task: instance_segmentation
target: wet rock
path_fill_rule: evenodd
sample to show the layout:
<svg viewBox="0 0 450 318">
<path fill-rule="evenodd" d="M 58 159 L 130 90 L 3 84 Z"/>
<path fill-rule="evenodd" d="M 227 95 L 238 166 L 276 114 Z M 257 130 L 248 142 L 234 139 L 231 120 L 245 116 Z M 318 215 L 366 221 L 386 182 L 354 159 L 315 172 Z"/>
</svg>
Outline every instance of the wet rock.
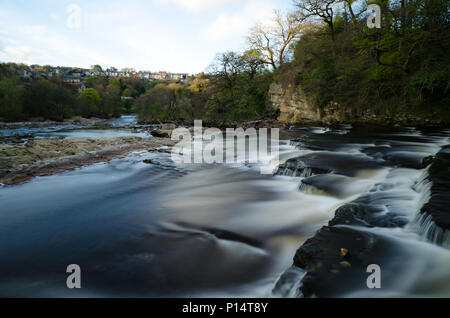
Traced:
<svg viewBox="0 0 450 318">
<path fill-rule="evenodd" d="M 422 161 L 422 166 L 425 167 L 426 167 L 433 163 L 433 162 L 435 158 L 435 156 L 427 156 L 429 157 L 425 157 Z"/>
<path fill-rule="evenodd" d="M 345 198 L 361 192 L 361 190 L 365 187 L 369 190 L 372 185 L 366 181 L 356 178 L 341 175 L 331 174 L 327 174 L 325 175 L 318 175 L 306 178 L 301 181 L 300 189 L 306 190 L 306 193 L 319 194 L 324 194 L 335 197 L 340 198 Z"/>
<path fill-rule="evenodd" d="M 35 137 L 31 134 L 22 134 L 22 135 L 2 136 L 0 136 L 0 144 L 22 144 L 26 142 L 28 140 Z"/>
<path fill-rule="evenodd" d="M 300 160 L 295 158 L 287 161 L 284 164 L 280 165 L 276 174 L 279 175 L 283 175 L 297 177 L 308 177 L 316 175 L 331 173 L 331 169 L 316 168 L 318 167 L 308 166 Z"/>
<path fill-rule="evenodd" d="M 429 202 L 424 205 L 421 210 L 421 214 L 430 215 L 435 225 L 443 230 L 450 230 L 450 198 L 449 194 L 450 190 L 450 146 L 445 146 L 433 159 L 428 157 L 427 162 L 432 160 L 432 163 L 428 171 L 429 175 L 428 180 L 432 182 L 431 190 L 431 196 Z M 422 233 L 427 236 L 433 233 L 425 233 L 426 229 L 422 228 Z M 444 238 L 434 238 L 433 241 L 440 241 Z M 442 231 L 444 236 L 445 232 L 446 231 Z"/>
<path fill-rule="evenodd" d="M 344 267 L 351 267 L 351 264 L 350 263 L 346 261 L 342 261 L 341 263 L 340 261 L 340 265 Z"/>
<path fill-rule="evenodd" d="M 337 174 L 353 177 L 357 175 L 362 170 L 378 170 L 382 168 L 383 164 L 381 161 L 363 156 L 354 155 L 342 153 L 337 153 L 325 151 L 321 152 L 315 152 L 296 158 L 300 161 L 303 162 L 306 167 L 334 172 Z"/>
<path fill-rule="evenodd" d="M 390 248 L 389 243 L 381 237 L 367 232 L 362 233 L 353 229 L 341 227 L 323 227 L 314 237 L 306 241 L 303 245 L 296 253 L 294 260 L 294 265 L 307 271 L 300 288 L 303 296 L 308 297 L 316 296 L 319 297 L 334 297 L 348 293 L 352 291 L 362 289 L 367 289 L 366 283 L 367 275 L 366 270 L 368 265 L 373 264 L 378 264 L 394 253 Z M 347 254 L 347 259 L 343 262 L 340 250 L 342 245 L 347 246 L 351 253 Z"/>
<path fill-rule="evenodd" d="M 169 147 L 158 147 L 156 148 L 151 148 L 147 150 L 150 152 L 155 152 L 171 154 L 172 153 L 172 149 Z"/>
<path fill-rule="evenodd" d="M 152 132 L 151 130 L 151 135 L 155 137 L 164 138 L 170 138 L 170 131 L 158 130 L 153 130 Z"/>
<path fill-rule="evenodd" d="M 392 245 L 384 238 L 373 233 L 352 228 L 347 226 L 359 226 L 368 228 L 377 227 L 395 227 L 402 226 L 407 222 L 393 214 L 385 213 L 383 206 L 371 205 L 369 198 L 366 203 L 355 201 L 345 205 L 336 210 L 335 215 L 328 225 L 320 229 L 312 238 L 308 240 L 298 249 L 294 258 L 294 265 L 307 272 L 301 282 L 300 292 L 305 297 L 337 297 L 359 290 L 367 290 L 366 282 L 367 274 L 366 270 L 369 264 L 383 264 L 383 260 L 387 260 L 392 257 L 398 257 L 398 253 L 394 252 Z M 387 278 L 391 273 L 387 270 L 384 274 Z"/>
<path fill-rule="evenodd" d="M 329 222 L 328 226 L 343 225 L 353 225 L 369 227 L 400 227 L 405 225 L 407 221 L 397 215 L 389 213 L 385 213 L 384 207 L 371 206 L 371 205 L 353 202 L 345 205 L 337 209 L 335 213 L 335 217 Z"/>
<path fill-rule="evenodd" d="M 348 255 L 349 251 L 349 250 L 345 248 L 341 248 L 340 253 L 342 258 L 346 257 Z"/>
<path fill-rule="evenodd" d="M 161 126 L 161 130 L 166 130 L 167 132 L 167 130 L 171 131 L 175 129 L 176 129 L 176 125 L 171 123 L 166 123 L 168 124 L 162 124 Z"/>
</svg>

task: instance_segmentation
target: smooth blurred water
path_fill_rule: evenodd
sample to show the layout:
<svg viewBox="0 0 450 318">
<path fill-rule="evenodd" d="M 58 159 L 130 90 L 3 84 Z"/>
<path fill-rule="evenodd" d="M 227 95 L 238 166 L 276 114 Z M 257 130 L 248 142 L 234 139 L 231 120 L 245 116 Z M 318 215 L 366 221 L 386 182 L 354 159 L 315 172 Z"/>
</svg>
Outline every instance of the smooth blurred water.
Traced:
<svg viewBox="0 0 450 318">
<path fill-rule="evenodd" d="M 108 121 L 109 124 L 113 126 L 133 126 L 137 125 L 138 119 L 137 115 L 136 114 L 133 114 L 129 115 L 124 115 L 118 118 L 114 119 Z"/>
<path fill-rule="evenodd" d="M 118 118 L 107 121 L 107 124 L 111 126 L 110 128 L 106 127 L 98 128 L 91 125 L 81 125 L 65 124 L 50 126 L 45 126 L 31 127 L 25 126 L 14 128 L 0 129 L 0 137 L 23 136 L 27 139 L 30 134 L 38 138 L 58 137 L 69 138 L 108 138 L 134 136 L 144 138 L 150 137 L 150 134 L 140 128 L 141 126 L 137 125 L 137 115 L 133 114 L 131 115 L 124 115 Z"/>
<path fill-rule="evenodd" d="M 124 158 L 46 177 L 40 177 L 22 184 L 0 188 L 0 296 L 17 297 L 80 297 L 131 296 L 153 297 L 170 296 L 242 296 L 253 297 L 272 296 L 271 291 L 280 275 L 291 265 L 296 249 L 332 218 L 336 208 L 365 194 L 378 195 L 377 202 L 391 211 L 401 213 L 410 221 L 423 203 L 426 190 L 414 191 L 412 187 L 421 176 L 423 170 L 396 166 L 397 160 L 415 161 L 417 152 L 432 154 L 448 141 L 448 135 L 424 135 L 414 130 L 405 141 L 399 132 L 379 132 L 351 139 L 345 135 L 352 127 L 341 127 L 335 130 L 314 128 L 282 132 L 280 155 L 281 162 L 300 156 L 308 156 L 348 176 L 331 182 L 344 190 L 339 196 L 317 191 L 299 191 L 299 184 L 305 177 L 260 175 L 258 165 L 248 165 L 242 162 L 234 165 L 176 166 L 166 153 L 136 152 Z M 450 255 L 448 250 L 421 241 L 418 235 L 406 229 L 371 229 L 389 237 L 412 260 L 401 277 L 398 290 L 385 292 L 409 297 L 411 287 L 422 283 L 424 295 L 448 295 Z M 77 263 L 82 268 L 82 290 L 66 289 L 66 266 Z M 390 161 L 379 158 L 379 151 L 383 151 Z M 142 163 L 146 159 L 153 159 L 153 164 Z M 380 192 L 373 191 L 379 185 Z M 356 296 L 363 294 L 355 291 Z"/>
<path fill-rule="evenodd" d="M 120 128 L 112 128 L 110 129 L 82 129 L 66 130 L 62 130 L 51 132 L 41 132 L 36 134 L 36 137 L 41 138 L 55 137 L 74 138 L 106 138 L 125 137 L 132 136 L 144 138 L 147 138 L 151 136 L 149 132 L 144 132 L 132 129 Z"/>
</svg>

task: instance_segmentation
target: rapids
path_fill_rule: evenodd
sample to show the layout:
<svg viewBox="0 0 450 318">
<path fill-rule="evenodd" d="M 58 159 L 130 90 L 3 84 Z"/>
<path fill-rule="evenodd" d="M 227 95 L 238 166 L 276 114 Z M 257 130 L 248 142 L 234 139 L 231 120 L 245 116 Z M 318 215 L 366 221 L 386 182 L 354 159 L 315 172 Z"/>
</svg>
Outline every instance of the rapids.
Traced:
<svg viewBox="0 0 450 318">
<path fill-rule="evenodd" d="M 405 264 L 398 264 L 396 258 L 382 260 L 395 280 L 374 296 L 450 296 L 450 250 L 428 240 L 420 234 L 419 227 L 433 226 L 425 216 L 417 222 L 419 210 L 430 199 L 430 186 L 426 179 L 428 167 L 422 165 L 423 158 L 435 154 L 449 142 L 450 130 L 423 131 L 413 128 L 367 129 L 344 125 L 334 128 L 311 127 L 295 128 L 280 132 L 280 168 L 274 176 L 260 175 L 258 164 L 210 165 L 174 165 L 168 153 L 140 151 L 126 157 L 46 177 L 39 177 L 22 184 L 0 187 L 0 296 L 15 297 L 103 297 L 107 296 L 172 297 L 209 297 L 216 296 L 261 297 L 298 296 L 296 291 L 304 274 L 300 269 L 292 268 L 284 278 L 283 292 L 274 294 L 272 290 L 283 272 L 290 268 L 295 251 L 333 217 L 337 208 L 356 200 L 367 202 L 379 211 L 377 217 L 393 221 L 397 226 L 363 229 L 386 237 L 393 249 L 405 256 Z M 82 289 L 69 291 L 66 286 L 66 266 L 77 263 L 82 269 Z M 355 290 L 341 297 L 366 296 L 367 290 Z M 126 118 L 113 124 L 120 126 L 133 120 Z M 143 163 L 149 158 L 153 164 Z"/>
</svg>

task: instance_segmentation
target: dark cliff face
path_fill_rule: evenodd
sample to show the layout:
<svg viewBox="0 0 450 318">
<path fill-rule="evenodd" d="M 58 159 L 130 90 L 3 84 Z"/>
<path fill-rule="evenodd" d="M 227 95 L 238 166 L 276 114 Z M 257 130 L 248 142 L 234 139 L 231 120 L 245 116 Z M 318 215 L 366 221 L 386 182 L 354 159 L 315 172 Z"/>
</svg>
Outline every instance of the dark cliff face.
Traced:
<svg viewBox="0 0 450 318">
<path fill-rule="evenodd" d="M 433 112 L 429 112 L 425 111 L 421 113 L 411 112 L 410 109 L 393 109 L 382 111 L 371 107 L 371 101 L 367 100 L 367 108 L 357 111 L 336 102 L 330 102 L 326 106 L 321 108 L 316 106 L 311 97 L 304 91 L 302 87 L 291 84 L 285 86 L 278 83 L 273 83 L 268 93 L 268 102 L 271 103 L 273 108 L 280 111 L 279 121 L 283 123 L 294 124 L 306 124 L 310 123 L 321 124 L 352 123 L 367 123 L 393 126 L 397 124 L 403 125 L 422 126 L 432 125 L 435 126 L 448 126 L 450 122 L 440 116 L 436 116 Z"/>
</svg>

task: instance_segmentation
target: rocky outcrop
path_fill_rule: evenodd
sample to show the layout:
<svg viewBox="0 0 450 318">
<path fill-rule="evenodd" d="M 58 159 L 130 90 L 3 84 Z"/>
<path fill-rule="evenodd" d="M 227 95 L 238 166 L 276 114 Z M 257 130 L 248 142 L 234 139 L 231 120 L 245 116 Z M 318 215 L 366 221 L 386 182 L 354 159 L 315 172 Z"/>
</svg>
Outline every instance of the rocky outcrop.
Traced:
<svg viewBox="0 0 450 318">
<path fill-rule="evenodd" d="M 269 92 L 269 99 L 273 106 L 275 108 L 280 110 L 280 115 L 278 119 L 280 121 L 288 123 L 295 123 L 305 121 L 317 122 L 320 121 L 320 114 L 308 99 L 304 93 L 300 88 L 294 89 L 291 85 L 286 89 L 283 88 L 281 84 L 275 83 L 271 85 Z"/>
<path fill-rule="evenodd" d="M 362 109 L 354 109 L 345 105 L 341 105 L 337 102 L 333 101 L 323 107 L 316 106 L 314 102 L 302 88 L 301 86 L 296 86 L 292 84 L 284 85 L 275 82 L 271 86 L 268 93 L 268 99 L 274 109 L 279 110 L 280 114 L 278 120 L 283 123 L 290 124 L 314 124 L 318 123 L 323 124 L 348 123 L 368 123 L 386 125 L 392 125 L 396 124 L 420 126 L 431 125 L 442 125 L 446 123 L 440 116 L 436 116 L 433 112 L 425 113 L 412 113 L 410 109 L 404 107 L 401 109 L 394 105 L 383 110 L 374 108 L 369 106 Z"/>
<path fill-rule="evenodd" d="M 424 159 L 425 163 L 431 163 L 428 173 L 427 181 L 432 182 L 430 199 L 422 208 L 420 213 L 413 224 L 417 227 L 418 232 L 428 240 L 434 243 L 450 249 L 450 198 L 448 194 L 450 191 L 450 145 L 445 147 L 434 157 L 428 157 Z"/>
<path fill-rule="evenodd" d="M 348 121 L 352 121 L 352 115 L 349 110 L 334 102 L 321 109 L 314 105 L 313 101 L 307 95 L 300 86 L 294 86 L 290 84 L 286 87 L 277 83 L 273 83 L 270 88 L 268 96 L 273 108 L 279 109 L 280 113 L 278 120 L 284 123 L 288 123 L 292 124 L 299 123 L 332 123 Z"/>
<path fill-rule="evenodd" d="M 13 184 L 25 181 L 36 176 L 43 176 L 77 168 L 82 166 L 99 162 L 106 162 L 114 158 L 119 158 L 124 156 L 133 151 L 142 150 L 155 150 L 161 146 L 171 146 L 175 143 L 168 138 L 147 138 L 143 139 L 138 137 L 119 137 L 117 138 L 98 138 L 40 139 L 30 140 L 24 145 L 10 145 L 6 144 L 0 145 L 0 183 L 7 184 Z"/>
</svg>

